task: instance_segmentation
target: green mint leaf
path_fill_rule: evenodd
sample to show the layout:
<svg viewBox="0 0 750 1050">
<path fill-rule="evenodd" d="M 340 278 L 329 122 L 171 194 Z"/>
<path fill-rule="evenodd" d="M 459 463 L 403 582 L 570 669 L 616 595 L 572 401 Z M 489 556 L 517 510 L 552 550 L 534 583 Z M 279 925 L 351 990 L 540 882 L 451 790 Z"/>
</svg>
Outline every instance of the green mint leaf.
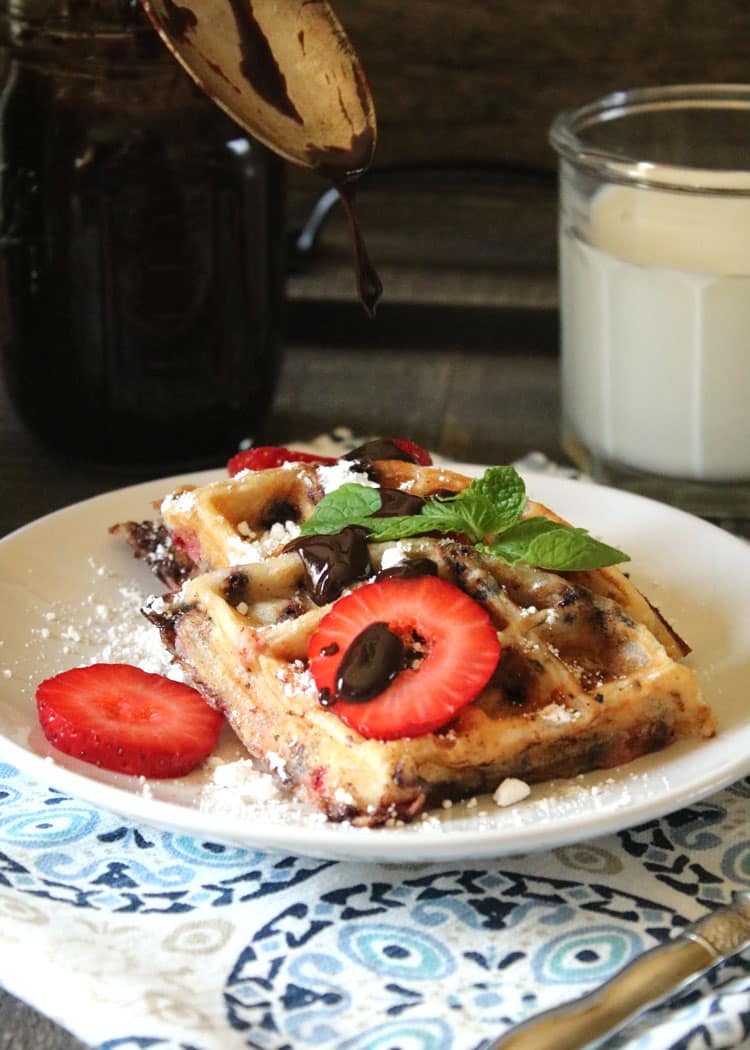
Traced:
<svg viewBox="0 0 750 1050">
<path fill-rule="evenodd" d="M 369 532 L 368 538 L 377 542 L 398 540 L 427 533 L 433 531 L 434 527 L 428 520 L 420 515 L 396 516 L 380 518 L 366 518 L 360 522 Z"/>
<path fill-rule="evenodd" d="M 518 520 L 526 503 L 525 483 L 512 466 L 495 466 L 487 469 L 481 477 L 474 480 L 466 490 L 444 501 L 444 505 L 460 516 L 462 523 L 458 530 L 469 534 L 476 542 L 489 535 L 493 536 L 503 532 Z"/>
<path fill-rule="evenodd" d="M 565 527 L 558 523 L 543 517 L 532 517 L 517 522 L 508 529 L 489 546 L 478 544 L 479 549 L 500 557 L 512 565 L 520 561 L 527 561 L 526 555 L 530 545 L 537 537 L 545 533 Z"/>
<path fill-rule="evenodd" d="M 460 509 L 452 498 L 450 499 L 429 498 L 424 505 L 418 518 L 429 525 L 421 531 L 458 532 L 465 531 L 466 521 Z"/>
<path fill-rule="evenodd" d="M 566 571 L 597 569 L 631 560 L 625 553 L 590 536 L 586 530 L 569 526 L 542 518 L 529 518 L 517 523 L 489 547 L 483 548 L 513 564 L 518 561 L 544 569 Z"/>
<path fill-rule="evenodd" d="M 597 569 L 631 560 L 628 555 L 621 551 L 591 537 L 584 528 L 564 528 L 547 532 L 533 540 L 526 555 L 533 559 L 529 563 L 543 568 L 573 571 L 580 570 Z"/>
<path fill-rule="evenodd" d="M 381 498 L 378 489 L 351 483 L 347 483 L 322 498 L 309 519 L 302 524 L 300 531 L 302 535 L 318 535 L 336 533 L 348 525 L 358 524 L 381 507 Z"/>
<path fill-rule="evenodd" d="M 369 530 L 370 538 L 379 541 L 397 540 L 428 533 L 435 531 L 440 532 L 463 531 L 463 521 L 461 517 L 450 510 L 450 505 L 428 500 L 418 515 L 363 519 L 360 523 Z"/>
</svg>

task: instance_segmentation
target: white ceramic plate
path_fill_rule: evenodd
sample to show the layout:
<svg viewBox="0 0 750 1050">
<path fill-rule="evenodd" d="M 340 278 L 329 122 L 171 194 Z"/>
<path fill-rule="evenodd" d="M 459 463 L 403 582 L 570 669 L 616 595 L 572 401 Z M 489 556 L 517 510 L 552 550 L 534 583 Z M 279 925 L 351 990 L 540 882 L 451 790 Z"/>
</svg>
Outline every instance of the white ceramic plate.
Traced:
<svg viewBox="0 0 750 1050">
<path fill-rule="evenodd" d="M 181 780 L 149 782 L 103 771 L 52 751 L 36 722 L 34 692 L 37 682 L 66 668 L 96 660 L 137 663 L 151 671 L 168 667 L 156 632 L 139 613 L 142 597 L 161 588 L 142 563 L 134 561 L 124 544 L 107 532 L 112 523 L 151 516 L 153 502 L 181 482 L 212 481 L 216 473 L 204 473 L 130 487 L 83 502 L 38 520 L 0 541 L 0 756 L 47 784 L 133 819 L 190 833 L 202 838 L 329 858 L 399 861 L 463 860 L 550 848 L 612 832 L 657 817 L 712 793 L 750 772 L 750 545 L 692 516 L 649 500 L 586 483 L 547 475 L 527 474 L 528 494 L 632 555 L 632 577 L 693 647 L 691 662 L 719 719 L 719 734 L 711 741 L 686 741 L 618 769 L 536 786 L 524 802 L 501 810 L 489 796 L 434 813 L 408 826 L 367 829 L 324 823 L 317 813 L 273 795 L 265 799 L 239 797 L 269 784 L 266 777 L 256 776 L 242 790 L 217 787 L 215 771 L 200 770 Z M 228 731 L 218 757 L 228 763 L 242 755 Z M 484 468 L 458 464 L 467 473 L 479 473 Z"/>
</svg>

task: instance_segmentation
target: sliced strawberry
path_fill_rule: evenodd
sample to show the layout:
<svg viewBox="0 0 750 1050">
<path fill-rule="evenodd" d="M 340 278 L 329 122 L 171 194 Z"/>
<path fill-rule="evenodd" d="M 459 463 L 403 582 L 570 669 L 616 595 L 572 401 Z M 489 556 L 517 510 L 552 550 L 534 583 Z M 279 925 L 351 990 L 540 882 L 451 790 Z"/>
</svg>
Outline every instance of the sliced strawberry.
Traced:
<svg viewBox="0 0 750 1050">
<path fill-rule="evenodd" d="M 233 476 L 243 470 L 251 470 L 255 471 L 277 467 L 289 462 L 298 462 L 321 463 L 329 466 L 337 462 L 336 458 L 327 457 L 288 449 L 284 447 L 270 446 L 259 446 L 242 451 L 230 458 L 227 464 L 228 473 Z"/>
<path fill-rule="evenodd" d="M 433 461 L 429 452 L 415 443 L 407 439 L 394 438 L 392 442 L 416 463 L 423 466 L 431 466 Z"/>
<path fill-rule="evenodd" d="M 426 466 L 432 464 L 431 456 L 427 451 L 408 439 L 390 438 L 373 438 L 345 454 L 342 458 L 346 460 L 355 462 L 385 460 L 398 460 L 411 462 Z"/>
<path fill-rule="evenodd" d="M 197 691 L 188 686 L 126 664 L 96 664 L 66 671 L 42 682 L 36 692 L 38 714 L 45 737 L 60 751 L 112 771 L 154 778 L 176 777 L 188 773 L 213 751 L 224 720 L 223 716 L 208 706 Z"/>
<path fill-rule="evenodd" d="M 309 644 L 309 667 L 325 705 L 364 737 L 385 740 L 421 735 L 439 729 L 480 693 L 494 671 L 500 655 L 500 641 L 486 610 L 455 586 L 431 575 L 408 579 L 389 579 L 364 585 L 338 601 L 320 623 Z M 366 687 L 361 700 L 353 700 L 358 685 L 367 677 L 383 688 L 368 700 Z M 348 670 L 361 657 L 353 675 Z"/>
</svg>

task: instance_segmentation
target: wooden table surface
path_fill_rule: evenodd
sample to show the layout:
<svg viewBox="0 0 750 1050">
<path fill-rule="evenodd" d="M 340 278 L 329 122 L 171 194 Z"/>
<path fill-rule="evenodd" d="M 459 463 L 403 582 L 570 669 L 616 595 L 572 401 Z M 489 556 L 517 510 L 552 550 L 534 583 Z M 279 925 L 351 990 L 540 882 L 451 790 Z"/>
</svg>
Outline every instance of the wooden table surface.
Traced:
<svg viewBox="0 0 750 1050">
<path fill-rule="evenodd" d="M 432 337 L 423 317 L 393 313 L 384 305 L 379 321 L 367 328 L 354 319 L 357 346 L 346 345 L 347 323 L 322 322 L 317 330 L 315 317 L 292 318 L 291 329 L 304 328 L 321 336 L 316 344 L 294 342 L 287 348 L 282 376 L 263 440 L 276 443 L 312 437 L 340 423 L 358 433 L 409 437 L 439 452 L 462 460 L 505 463 L 531 449 L 540 449 L 555 458 L 562 458 L 558 437 L 558 387 L 556 318 L 553 312 L 538 314 L 531 311 L 454 312 L 440 319 Z M 159 469 L 123 469 L 71 462 L 42 447 L 26 432 L 0 389 L 0 535 L 77 500 L 159 475 Z M 12 996 L 0 992 L 0 1050 L 81 1050 L 83 1044 Z M 404 333 L 401 344 L 393 336 L 398 329 Z"/>
</svg>

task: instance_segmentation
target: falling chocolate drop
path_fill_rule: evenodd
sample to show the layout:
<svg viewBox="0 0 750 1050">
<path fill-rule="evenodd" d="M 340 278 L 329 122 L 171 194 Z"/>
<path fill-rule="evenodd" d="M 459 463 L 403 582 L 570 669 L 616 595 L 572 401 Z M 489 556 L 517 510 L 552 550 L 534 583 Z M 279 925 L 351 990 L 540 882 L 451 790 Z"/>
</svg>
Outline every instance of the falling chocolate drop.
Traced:
<svg viewBox="0 0 750 1050">
<path fill-rule="evenodd" d="M 376 307 L 382 295 L 383 288 L 381 280 L 370 259 L 364 241 L 356 209 L 356 184 L 352 181 L 337 184 L 346 213 L 352 241 L 354 256 L 355 273 L 359 298 L 367 314 L 371 319 L 375 317 Z"/>
</svg>

